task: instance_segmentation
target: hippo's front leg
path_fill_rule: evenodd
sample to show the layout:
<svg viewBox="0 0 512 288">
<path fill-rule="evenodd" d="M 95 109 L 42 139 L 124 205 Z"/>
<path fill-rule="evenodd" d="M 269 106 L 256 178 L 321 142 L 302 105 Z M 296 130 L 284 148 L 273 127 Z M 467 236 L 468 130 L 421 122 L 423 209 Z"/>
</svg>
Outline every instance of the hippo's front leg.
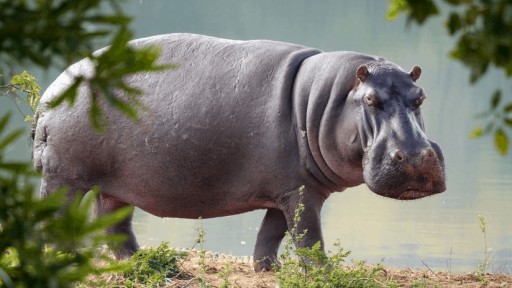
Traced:
<svg viewBox="0 0 512 288">
<path fill-rule="evenodd" d="M 266 214 L 258 234 L 256 246 L 254 254 L 255 265 L 254 269 L 257 271 L 270 271 L 273 264 L 279 264 L 277 254 L 280 243 L 285 234 L 286 230 L 290 231 L 294 226 L 296 235 L 304 234 L 300 241 L 294 240 L 296 248 L 302 248 L 311 247 L 320 241 L 322 250 L 324 246 L 320 220 L 322 205 L 326 198 L 307 188 L 306 188 L 301 198 L 298 190 L 292 192 L 284 197 L 279 205 L 280 209 L 269 209 Z M 299 214 L 300 221 L 295 224 L 295 216 L 299 203 L 303 204 L 304 210 Z"/>
<path fill-rule="evenodd" d="M 287 229 L 287 221 L 282 211 L 278 209 L 268 209 L 258 233 L 254 254 L 254 269 L 256 272 L 265 271 L 270 271 L 273 265 L 278 265 L 279 263 L 277 254 L 279 249 L 280 244 L 284 236 Z"/>
<path fill-rule="evenodd" d="M 324 246 L 321 224 L 321 209 L 326 198 L 316 190 L 306 186 L 301 196 L 298 190 L 294 192 L 283 209 L 284 214 L 288 224 L 289 231 L 295 227 L 295 235 L 292 237 L 303 234 L 300 241 L 295 239 L 296 248 L 308 248 L 313 246 L 320 241 L 322 251 Z M 303 210 L 301 213 L 298 209 L 300 203 L 303 203 Z M 295 222 L 296 211 L 300 212 L 298 216 L 299 222 Z"/>
</svg>

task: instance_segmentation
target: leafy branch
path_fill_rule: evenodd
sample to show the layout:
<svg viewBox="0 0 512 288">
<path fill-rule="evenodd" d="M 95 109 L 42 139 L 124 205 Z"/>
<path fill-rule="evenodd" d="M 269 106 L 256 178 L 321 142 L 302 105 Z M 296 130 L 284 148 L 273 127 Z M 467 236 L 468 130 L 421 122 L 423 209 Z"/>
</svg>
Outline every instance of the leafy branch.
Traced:
<svg viewBox="0 0 512 288">
<path fill-rule="evenodd" d="M 494 135 L 494 143 L 496 148 L 501 155 L 506 155 L 509 149 L 509 139 L 505 131 L 505 127 L 512 128 L 512 103 L 501 105 L 502 94 L 500 90 L 497 90 L 493 95 L 491 99 L 491 104 L 488 110 L 476 116 L 479 118 L 491 118 L 483 129 L 480 125 L 476 126 L 470 134 L 470 138 L 479 138 L 485 135 Z"/>
<path fill-rule="evenodd" d="M 98 193 L 97 189 L 83 202 L 79 196 L 65 206 L 67 189 L 61 189 L 43 199 L 37 199 L 34 193 L 33 178 L 36 174 L 26 162 L 10 162 L 3 159 L 3 150 L 21 136 L 21 129 L 2 135 L 8 123 L 9 114 L 0 118 L 0 287 L 71 287 L 71 283 L 82 280 L 89 274 L 98 274 L 117 269 L 118 265 L 109 265 L 99 266 L 91 261 L 97 255 L 96 251 L 97 247 L 110 241 L 119 240 L 121 236 L 107 236 L 102 231 L 125 218 L 132 211 L 128 208 L 118 210 L 112 214 L 106 215 L 93 220 L 89 220 L 89 212 Z M 106 263 L 113 264 L 109 258 L 98 255 Z"/>
<path fill-rule="evenodd" d="M 25 121 L 32 122 L 33 118 L 31 115 L 25 115 L 21 108 L 19 106 L 22 98 L 25 98 L 25 102 L 34 113 L 41 97 L 40 92 L 40 87 L 38 83 L 36 78 L 25 71 L 21 72 L 21 73 L 14 75 L 11 79 L 9 84 L 0 86 L 0 92 L 0 96 L 5 96 L 11 99 L 15 103 L 18 110 L 24 117 Z M 25 97 L 19 97 L 18 92 L 26 93 Z"/>
<path fill-rule="evenodd" d="M 45 69 L 52 67 L 62 70 L 79 59 L 86 58 L 93 64 L 92 78 L 78 77 L 63 94 L 57 97 L 58 102 L 75 102 L 78 88 L 86 84 L 92 93 L 83 97 L 91 97 L 90 117 L 96 129 L 100 131 L 104 119 L 100 107 L 101 101 L 108 103 L 132 119 L 137 117 L 136 107 L 141 105 L 136 98 L 142 91 L 125 83 L 122 79 L 135 73 L 147 73 L 171 67 L 157 64 L 159 50 L 152 47 L 139 48 L 130 46 L 128 42 L 132 35 L 128 27 L 131 19 L 123 13 L 115 0 L 102 1 L 98 0 L 85 1 L 63 0 L 0 0 L 0 96 L 13 100 L 21 113 L 22 98 L 32 111 L 36 110 L 40 97 L 40 88 L 35 78 L 25 71 L 17 74 L 12 72 L 14 67 L 30 66 Z M 125 218 L 131 212 L 129 208 L 89 221 L 89 212 L 98 191 L 84 201 L 78 197 L 71 201 L 65 190 L 53 191 L 49 197 L 44 199 L 36 199 L 32 176 L 36 175 L 29 163 L 7 161 L 4 157 L 7 147 L 15 142 L 23 133 L 22 128 L 3 135 L 8 123 L 9 115 L 0 116 L 0 287 L 70 287 L 92 274 L 96 275 L 117 269 L 119 265 L 97 266 L 93 260 L 98 246 L 106 242 L 119 241 L 119 236 L 105 235 L 102 231 Z M 102 54 L 93 54 L 94 47 L 112 43 Z M 111 263 L 108 258 L 100 257 L 104 261 Z M 25 116 L 26 121 L 33 119 Z M 15 74 L 10 78 L 3 77 Z"/>
<path fill-rule="evenodd" d="M 97 41 L 128 25 L 131 19 L 123 13 L 115 0 L 102 1 L 98 0 L 82 1 L 56 0 L 33 1 L 11 0 L 0 0 L 0 28 L 0 71 L 5 70 L 10 65 L 28 63 L 44 68 L 58 65 L 62 68 L 88 55 L 92 52 Z M 108 13 L 103 11 L 113 11 Z"/>
<path fill-rule="evenodd" d="M 104 117 L 100 107 L 100 101 L 104 100 L 110 105 L 116 108 L 125 115 L 133 120 L 137 119 L 138 115 L 136 107 L 143 107 L 141 103 L 136 97 L 143 93 L 139 88 L 131 86 L 125 83 L 124 78 L 136 74 L 153 72 L 173 68 L 173 65 L 166 65 L 156 64 L 160 54 L 159 48 L 154 46 L 145 47 L 136 49 L 128 45 L 128 41 L 132 38 L 132 33 L 125 29 L 121 29 L 115 36 L 111 45 L 104 51 L 98 55 L 92 54 L 88 56 L 88 60 L 93 64 L 95 71 L 91 77 L 80 76 L 76 76 L 73 83 L 59 96 L 49 103 L 50 108 L 54 108 L 66 101 L 71 105 L 75 102 L 78 88 L 82 85 L 85 85 L 91 93 L 87 95 L 91 100 L 91 106 L 89 112 L 89 117 L 94 128 L 99 132 L 103 131 L 106 125 Z"/>
</svg>

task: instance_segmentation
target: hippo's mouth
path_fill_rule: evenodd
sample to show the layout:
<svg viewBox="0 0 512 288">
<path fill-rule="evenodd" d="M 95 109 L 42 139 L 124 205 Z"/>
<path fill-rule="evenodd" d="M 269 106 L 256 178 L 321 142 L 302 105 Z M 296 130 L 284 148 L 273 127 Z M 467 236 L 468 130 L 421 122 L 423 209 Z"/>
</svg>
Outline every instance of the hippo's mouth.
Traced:
<svg viewBox="0 0 512 288">
<path fill-rule="evenodd" d="M 408 189 L 401 193 L 400 193 L 398 197 L 396 198 L 399 200 L 413 200 L 418 199 L 436 194 L 435 192 L 419 191 L 420 190 Z"/>
<path fill-rule="evenodd" d="M 441 193 L 446 189 L 443 183 L 436 183 L 430 182 L 422 185 L 415 183 L 411 184 L 402 186 L 402 188 L 394 189 L 391 190 L 385 189 L 380 190 L 375 187 L 370 186 L 370 189 L 374 192 L 382 196 L 383 196 L 399 200 L 414 200 Z"/>
</svg>

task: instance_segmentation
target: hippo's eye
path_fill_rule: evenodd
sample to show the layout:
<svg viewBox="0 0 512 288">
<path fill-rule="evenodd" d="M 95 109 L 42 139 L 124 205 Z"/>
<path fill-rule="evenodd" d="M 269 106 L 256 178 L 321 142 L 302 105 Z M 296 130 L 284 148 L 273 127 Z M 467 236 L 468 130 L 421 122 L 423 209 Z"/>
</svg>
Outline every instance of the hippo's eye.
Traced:
<svg viewBox="0 0 512 288">
<path fill-rule="evenodd" d="M 414 105 L 415 109 L 419 108 L 425 99 L 427 97 L 423 95 L 421 96 L 415 100 L 415 101 Z"/>
<path fill-rule="evenodd" d="M 368 106 L 376 107 L 379 106 L 379 101 L 376 95 L 370 94 L 371 95 L 366 95 L 364 98 L 364 100 Z"/>
</svg>

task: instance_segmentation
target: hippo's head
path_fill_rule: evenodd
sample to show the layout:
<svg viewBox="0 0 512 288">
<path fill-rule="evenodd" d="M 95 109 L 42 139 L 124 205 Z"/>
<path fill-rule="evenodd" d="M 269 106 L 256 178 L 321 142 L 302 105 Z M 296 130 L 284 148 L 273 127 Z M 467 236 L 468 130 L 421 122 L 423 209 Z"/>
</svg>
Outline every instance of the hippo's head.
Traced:
<svg viewBox="0 0 512 288">
<path fill-rule="evenodd" d="M 371 190 L 380 195 L 403 200 L 416 199 L 445 191 L 445 175 L 443 155 L 439 146 L 427 138 L 421 113 L 421 106 L 426 97 L 424 91 L 414 83 L 420 77 L 421 69 L 415 65 L 409 74 L 394 64 L 384 61 L 377 61 L 366 65 L 360 65 L 356 72 L 357 84 L 351 93 L 351 97 L 354 102 L 358 102 L 361 109 L 360 120 L 358 124 L 359 135 L 363 145 L 364 154 L 362 163 L 364 181 Z"/>
</svg>

